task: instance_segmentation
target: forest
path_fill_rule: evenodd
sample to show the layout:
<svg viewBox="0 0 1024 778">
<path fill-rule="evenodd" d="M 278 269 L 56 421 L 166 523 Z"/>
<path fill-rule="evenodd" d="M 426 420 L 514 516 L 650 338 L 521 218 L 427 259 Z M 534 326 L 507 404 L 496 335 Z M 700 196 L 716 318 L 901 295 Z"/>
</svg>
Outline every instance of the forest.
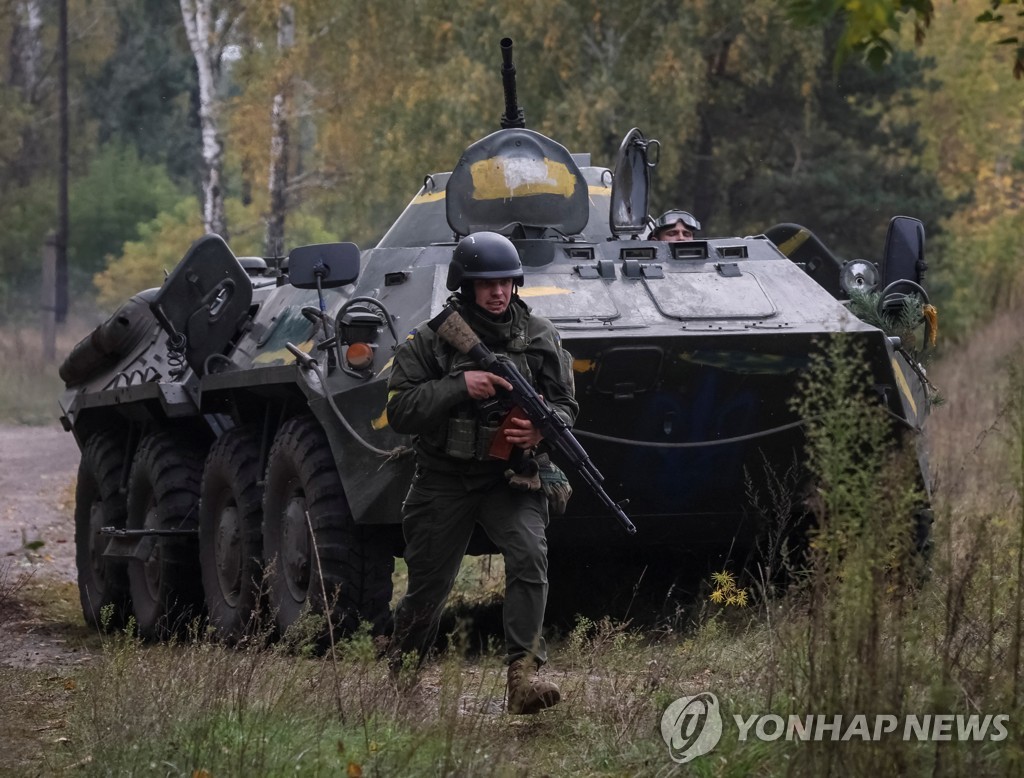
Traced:
<svg viewBox="0 0 1024 778">
<path fill-rule="evenodd" d="M 653 215 L 672 207 L 688 208 L 703 222 L 706 235 L 754 235 L 779 222 L 797 222 L 809 228 L 841 257 L 878 259 L 888 219 L 899 213 L 922 218 L 928 234 L 929 288 L 943 316 L 944 334 L 954 336 L 1018 296 L 1024 127 L 1019 84 L 1006 46 L 1008 22 L 990 9 L 1014 4 L 990 0 L 858 4 L 907 11 L 883 18 L 885 29 L 864 34 L 877 45 L 847 51 L 859 17 L 816 14 L 817 4 L 768 0 L 675 3 L 670 0 L 528 0 L 518 3 L 364 0 L 142 0 L 0 0 L 0 35 L 10 53 L 0 64 L 0 235 L 0 318 L 30 321 L 38 309 L 41 246 L 58 225 L 60 194 L 60 18 L 56 7 L 66 5 L 67 205 L 66 257 L 71 301 L 108 310 L 134 291 L 156 285 L 203 231 L 220 232 L 238 254 L 275 255 L 300 244 L 337 239 L 372 247 L 431 172 L 450 170 L 467 144 L 497 129 L 502 106 L 499 39 L 514 39 L 519 98 L 529 126 L 611 168 L 622 137 L 634 126 L 662 144 L 650 201 Z"/>
</svg>

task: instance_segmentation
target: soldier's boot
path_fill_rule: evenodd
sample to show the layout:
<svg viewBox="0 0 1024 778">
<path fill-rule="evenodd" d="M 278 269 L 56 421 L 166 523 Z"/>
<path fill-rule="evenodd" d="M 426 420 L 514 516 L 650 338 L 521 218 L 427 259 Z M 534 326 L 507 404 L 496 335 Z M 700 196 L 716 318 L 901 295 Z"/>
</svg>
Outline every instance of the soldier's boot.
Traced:
<svg viewBox="0 0 1024 778">
<path fill-rule="evenodd" d="M 555 705 L 560 701 L 560 691 L 554 683 L 540 679 L 537 674 L 539 664 L 536 659 L 529 657 L 514 661 L 509 665 L 507 679 L 508 713 L 513 714 L 521 714 L 530 715 Z"/>
<path fill-rule="evenodd" d="M 403 653 L 399 644 L 393 637 L 380 635 L 373 638 L 373 644 L 376 651 L 377 660 L 387 661 L 389 678 L 400 692 L 410 691 L 418 685 L 419 667 L 420 663 L 413 652 Z"/>
</svg>

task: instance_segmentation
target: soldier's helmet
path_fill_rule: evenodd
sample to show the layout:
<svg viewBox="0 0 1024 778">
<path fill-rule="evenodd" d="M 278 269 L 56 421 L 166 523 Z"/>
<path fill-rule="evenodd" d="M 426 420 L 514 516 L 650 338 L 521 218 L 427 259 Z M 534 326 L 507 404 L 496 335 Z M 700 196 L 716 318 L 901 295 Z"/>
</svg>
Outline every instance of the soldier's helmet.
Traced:
<svg viewBox="0 0 1024 778">
<path fill-rule="evenodd" d="M 495 279 L 512 278 L 516 286 L 522 286 L 524 282 L 523 268 L 518 251 L 509 239 L 495 232 L 482 231 L 468 235 L 460 240 L 453 253 L 452 259 L 449 265 L 446 285 L 449 291 L 460 290 L 466 283 L 479 279 Z"/>
<path fill-rule="evenodd" d="M 650 234 L 652 238 L 656 238 L 663 229 L 674 226 L 677 222 L 682 222 L 686 228 L 693 232 L 695 232 L 701 229 L 700 223 L 690 212 L 679 210 L 669 210 L 655 220 Z"/>
</svg>

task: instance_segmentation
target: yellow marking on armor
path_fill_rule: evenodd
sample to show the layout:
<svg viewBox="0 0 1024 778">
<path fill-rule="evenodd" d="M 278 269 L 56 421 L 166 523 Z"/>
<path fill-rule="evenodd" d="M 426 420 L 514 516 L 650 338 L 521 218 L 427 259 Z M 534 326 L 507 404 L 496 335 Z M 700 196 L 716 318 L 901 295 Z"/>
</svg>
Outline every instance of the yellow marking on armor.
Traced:
<svg viewBox="0 0 1024 778">
<path fill-rule="evenodd" d="M 375 430 L 380 430 L 388 426 L 387 410 L 385 409 L 379 416 L 371 420 L 371 427 Z"/>
<path fill-rule="evenodd" d="M 596 369 L 596 364 L 593 360 L 583 359 L 573 359 L 573 371 L 577 373 L 584 373 L 591 372 Z"/>
<path fill-rule="evenodd" d="M 263 352 L 257 355 L 252 362 L 255 364 L 273 364 L 277 363 L 286 364 L 290 364 L 296 361 L 295 357 L 287 348 L 283 348 L 272 351 Z M 313 347 L 313 340 L 308 340 L 297 345 L 297 348 L 306 353 L 310 353 Z"/>
<path fill-rule="evenodd" d="M 810 237 L 810 232 L 804 229 L 802 229 L 778 246 L 779 250 L 786 256 L 789 257 Z"/>
<path fill-rule="evenodd" d="M 545 194 L 559 195 L 569 199 L 575 191 L 577 178 L 564 164 L 552 160 L 515 157 L 501 157 L 482 160 L 471 165 L 470 170 L 473 183 L 473 200 L 503 200 L 511 198 Z"/>
<path fill-rule="evenodd" d="M 527 286 L 521 287 L 518 291 L 519 296 L 528 298 L 552 295 L 560 295 L 573 294 L 574 291 L 558 287 L 546 286 L 535 287 Z"/>
<path fill-rule="evenodd" d="M 440 191 L 420 194 L 414 197 L 411 204 L 416 205 L 432 202 L 434 202 L 445 199 L 446 191 L 441 189 Z"/>
<path fill-rule="evenodd" d="M 896 358 L 892 357 L 892 365 L 895 376 L 900 389 L 903 393 L 908 402 L 915 417 L 918 415 L 916 403 L 913 397 L 912 392 L 904 374 L 903 370 Z"/>
</svg>

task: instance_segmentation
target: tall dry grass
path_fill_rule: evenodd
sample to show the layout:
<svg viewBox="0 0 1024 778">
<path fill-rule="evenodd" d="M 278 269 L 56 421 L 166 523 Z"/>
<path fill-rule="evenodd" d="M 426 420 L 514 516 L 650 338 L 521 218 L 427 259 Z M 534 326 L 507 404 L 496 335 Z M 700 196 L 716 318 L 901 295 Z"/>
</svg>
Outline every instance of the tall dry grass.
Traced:
<svg viewBox="0 0 1024 778">
<path fill-rule="evenodd" d="M 810 461 L 816 475 L 818 528 L 812 537 L 806 577 L 783 598 L 765 598 L 758 616 L 748 623 L 770 644 L 769 661 L 734 702 L 737 709 L 750 713 L 843 715 L 848 724 L 856 714 L 908 716 L 1007 715 L 1007 738 L 962 741 L 957 737 L 916 739 L 899 736 L 819 742 L 773 742 L 770 752 L 786 761 L 785 775 L 891 774 L 928 775 L 1019 775 L 1024 768 L 1024 709 L 1021 655 L 1024 642 L 1024 372 L 1020 339 L 1024 326 L 1019 317 L 1006 313 L 932 368 L 932 379 L 946 401 L 934 410 L 926 440 L 931 458 L 934 551 L 928 560 L 929 576 L 921 582 L 901 560 L 911 534 L 913 507 L 920 494 L 914 479 L 916 440 L 903 453 L 888 449 L 866 407 L 858 409 L 848 401 L 859 381 L 843 381 L 849 363 L 832 362 L 811 378 L 813 391 L 804 394 L 804 415 L 831 414 L 810 437 Z"/>
<path fill-rule="evenodd" d="M 57 399 L 65 387 L 58 375 L 58 366 L 78 341 L 94 328 L 104 318 L 96 312 L 76 312 L 70 316 L 68 322 L 57 327 L 56 357 L 52 362 L 45 360 L 42 330 L 38 323 L 9 321 L 0 328 L 0 390 L 0 422 L 35 425 L 54 424 L 60 415 Z"/>
</svg>

